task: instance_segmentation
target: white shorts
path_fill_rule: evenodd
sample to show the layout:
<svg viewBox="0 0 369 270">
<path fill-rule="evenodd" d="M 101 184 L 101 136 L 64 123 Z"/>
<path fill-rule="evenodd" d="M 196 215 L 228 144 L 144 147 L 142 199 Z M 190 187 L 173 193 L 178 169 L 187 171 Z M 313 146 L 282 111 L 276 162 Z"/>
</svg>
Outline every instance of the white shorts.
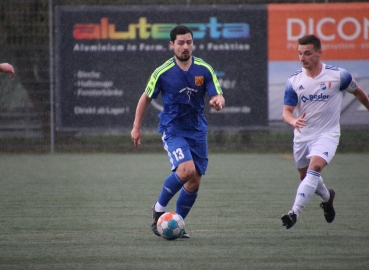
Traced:
<svg viewBox="0 0 369 270">
<path fill-rule="evenodd" d="M 338 143 L 331 139 L 323 137 L 314 140 L 303 142 L 298 143 L 294 143 L 294 147 L 293 148 L 295 164 L 298 169 L 308 167 L 310 160 L 311 156 L 318 156 L 326 160 L 327 164 L 330 162 L 335 154 L 338 144 Z"/>
</svg>

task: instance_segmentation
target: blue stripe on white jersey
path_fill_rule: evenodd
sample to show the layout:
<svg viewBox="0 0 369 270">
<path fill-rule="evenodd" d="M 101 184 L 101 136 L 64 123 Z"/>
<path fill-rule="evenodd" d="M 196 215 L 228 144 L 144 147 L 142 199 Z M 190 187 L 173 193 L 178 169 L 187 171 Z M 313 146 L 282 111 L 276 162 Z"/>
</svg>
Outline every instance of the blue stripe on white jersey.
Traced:
<svg viewBox="0 0 369 270">
<path fill-rule="evenodd" d="M 300 74 L 301 72 L 302 74 L 302 68 L 301 68 L 298 70 L 290 76 L 286 83 L 285 89 L 284 104 L 287 105 L 292 106 L 296 106 L 298 102 L 298 97 L 295 90 L 294 90 L 290 80 L 291 78 Z"/>
<path fill-rule="evenodd" d="M 302 68 L 300 68 L 300 69 L 295 72 L 295 73 L 290 76 L 291 79 L 292 77 L 297 75 L 301 73 L 302 72 Z"/>
<path fill-rule="evenodd" d="M 352 76 L 348 71 L 344 69 L 340 69 L 340 76 L 341 80 L 340 89 L 341 91 L 347 89 L 350 85 L 352 81 Z"/>
<path fill-rule="evenodd" d="M 330 65 L 326 65 L 325 69 L 338 71 L 339 69 L 340 68 Z"/>
<path fill-rule="evenodd" d="M 298 97 L 294 89 L 293 88 L 291 83 L 290 80 L 287 80 L 286 87 L 285 86 L 284 104 L 287 105 L 292 106 L 296 106 L 298 102 Z"/>
</svg>

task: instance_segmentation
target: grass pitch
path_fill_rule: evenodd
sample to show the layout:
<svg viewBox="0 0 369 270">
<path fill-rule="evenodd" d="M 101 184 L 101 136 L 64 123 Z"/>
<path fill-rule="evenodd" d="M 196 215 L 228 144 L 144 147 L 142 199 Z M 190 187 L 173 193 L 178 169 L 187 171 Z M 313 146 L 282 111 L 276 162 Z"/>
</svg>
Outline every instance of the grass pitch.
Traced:
<svg viewBox="0 0 369 270">
<path fill-rule="evenodd" d="M 197 202 L 186 220 L 186 230 L 192 238 L 168 241 L 153 235 L 150 229 L 151 207 L 157 198 L 163 181 L 170 172 L 165 152 L 158 154 L 58 154 L 32 155 L 0 155 L 0 269 L 369 269 L 369 221 L 368 208 L 369 200 L 368 154 L 337 154 L 331 163 L 322 174 L 326 185 L 335 189 L 336 220 L 331 224 L 326 223 L 317 196 L 313 197 L 293 228 L 286 230 L 282 225 L 280 216 L 291 208 L 298 183 L 298 174 L 290 155 L 272 154 L 210 154 L 209 168 L 203 179 Z M 175 210 L 175 198 L 168 205 L 168 210 Z"/>
</svg>

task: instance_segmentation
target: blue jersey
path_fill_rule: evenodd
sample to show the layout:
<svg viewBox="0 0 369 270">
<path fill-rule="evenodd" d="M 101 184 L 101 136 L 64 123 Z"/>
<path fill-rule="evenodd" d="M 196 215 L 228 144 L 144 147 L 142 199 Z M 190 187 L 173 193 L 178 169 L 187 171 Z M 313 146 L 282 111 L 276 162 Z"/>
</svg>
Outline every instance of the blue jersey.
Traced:
<svg viewBox="0 0 369 270">
<path fill-rule="evenodd" d="M 202 136 L 207 133 L 207 123 L 204 115 L 205 101 L 205 96 L 206 92 L 210 97 L 220 94 L 223 94 L 218 80 L 212 67 L 201 59 L 196 57 L 192 57 L 192 63 L 190 67 L 187 71 L 183 71 L 176 63 L 175 59 L 171 58 L 153 72 L 147 85 L 145 92 L 150 98 L 156 99 L 160 92 L 162 96 L 163 110 L 159 114 L 160 121 L 158 131 L 161 133 L 165 132 L 175 134 L 178 136 L 191 137 Z"/>
</svg>

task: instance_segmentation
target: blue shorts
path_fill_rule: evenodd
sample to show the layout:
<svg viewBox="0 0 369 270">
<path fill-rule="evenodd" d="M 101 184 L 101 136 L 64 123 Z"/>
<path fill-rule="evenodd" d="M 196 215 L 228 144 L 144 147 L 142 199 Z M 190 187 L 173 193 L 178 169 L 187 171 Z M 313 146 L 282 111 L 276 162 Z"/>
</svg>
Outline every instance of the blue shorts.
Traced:
<svg viewBox="0 0 369 270">
<path fill-rule="evenodd" d="M 206 170 L 208 165 L 208 147 L 206 134 L 202 140 L 183 137 L 175 136 L 177 135 L 163 133 L 162 138 L 164 149 L 167 151 L 172 171 L 175 171 L 178 166 L 182 163 L 186 161 L 193 160 L 196 169 L 201 175 L 205 175 Z"/>
</svg>

